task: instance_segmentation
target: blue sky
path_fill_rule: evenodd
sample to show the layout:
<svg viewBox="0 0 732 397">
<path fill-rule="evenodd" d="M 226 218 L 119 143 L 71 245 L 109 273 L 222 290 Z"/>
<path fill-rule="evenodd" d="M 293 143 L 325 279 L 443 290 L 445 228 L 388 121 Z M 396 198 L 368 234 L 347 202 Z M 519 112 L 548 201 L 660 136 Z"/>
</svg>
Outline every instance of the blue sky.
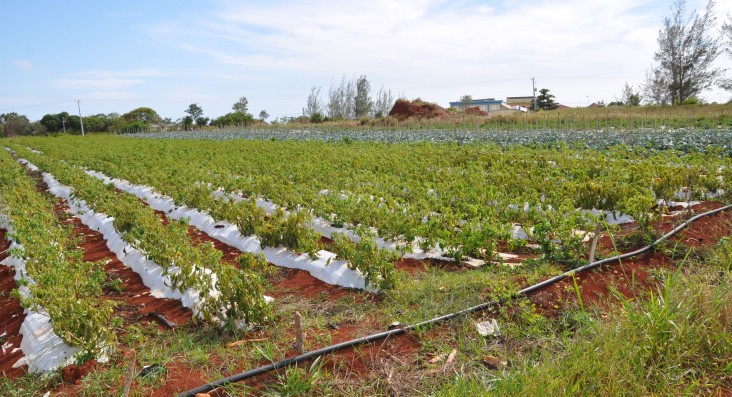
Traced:
<svg viewBox="0 0 732 397">
<path fill-rule="evenodd" d="M 559 102 L 575 107 L 600 100 L 608 102 L 620 96 L 624 82 L 640 85 L 651 62 L 661 21 L 669 12 L 670 0 L 472 1 L 468 0 L 338 1 L 170 1 L 38 1 L 7 1 L 0 33 L 4 39 L 0 60 L 0 113 L 17 112 L 36 120 L 48 113 L 76 112 L 76 99 L 81 99 L 82 114 L 124 113 L 142 105 L 154 108 L 162 117 L 181 118 L 190 103 L 198 103 L 209 118 L 224 115 L 241 95 L 248 98 L 250 111 L 256 115 L 265 108 L 273 118 L 300 114 L 311 87 L 319 85 L 324 100 L 332 82 L 366 73 L 375 92 L 380 86 L 411 99 L 418 97 L 444 105 L 467 93 L 476 98 L 531 95 L 531 76 L 537 79 L 537 88 L 549 88 Z M 720 24 L 732 10 L 732 0 L 718 1 L 716 11 Z M 702 96 L 709 101 L 727 101 L 732 94 L 713 89 Z M 732 58 L 720 57 L 720 66 L 732 69 Z M 703 8 L 707 2 L 688 0 L 689 8 Z"/>
</svg>

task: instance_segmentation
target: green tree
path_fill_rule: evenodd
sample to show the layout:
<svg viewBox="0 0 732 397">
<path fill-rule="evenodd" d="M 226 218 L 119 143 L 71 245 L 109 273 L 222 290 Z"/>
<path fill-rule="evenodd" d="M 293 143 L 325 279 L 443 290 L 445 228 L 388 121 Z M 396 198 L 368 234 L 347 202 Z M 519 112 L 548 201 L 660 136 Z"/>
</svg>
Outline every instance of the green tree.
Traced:
<svg viewBox="0 0 732 397">
<path fill-rule="evenodd" d="M 370 84 L 365 75 L 361 75 L 356 82 L 356 95 L 354 101 L 355 118 L 359 118 L 368 116 L 372 113 L 373 107 L 373 102 L 370 96 L 370 91 L 371 89 Z"/>
<path fill-rule="evenodd" d="M 198 105 L 194 103 L 194 104 L 189 105 L 189 106 L 185 111 L 194 121 L 203 115 L 203 109 Z"/>
<path fill-rule="evenodd" d="M 723 37 L 726 47 L 725 51 L 732 59 L 732 15 L 728 15 L 728 20 L 723 24 L 722 29 L 722 33 Z M 725 89 L 732 91 L 732 78 L 722 78 L 720 81 L 720 86 Z"/>
<path fill-rule="evenodd" d="M 268 119 L 270 115 L 269 114 L 266 110 L 261 110 L 259 113 L 259 119 L 262 121 L 266 121 L 267 117 Z"/>
<path fill-rule="evenodd" d="M 131 111 L 120 116 L 118 120 L 120 120 L 125 123 L 129 123 L 137 121 L 148 125 L 157 123 L 161 121 L 160 117 L 156 111 L 148 107 L 140 107 Z"/>
<path fill-rule="evenodd" d="M 50 132 L 57 132 L 62 130 L 62 123 L 61 119 L 60 114 L 46 114 L 41 118 L 40 123 Z"/>
<path fill-rule="evenodd" d="M 228 126 L 239 126 L 250 125 L 255 121 L 252 115 L 248 113 L 232 112 L 222 116 L 221 116 L 211 121 L 211 125 L 222 128 Z"/>
<path fill-rule="evenodd" d="M 472 96 L 468 94 L 461 96 L 459 100 L 461 102 L 472 102 L 473 100 Z"/>
<path fill-rule="evenodd" d="M 193 125 L 194 121 L 193 117 L 189 115 L 190 116 L 185 116 L 182 120 L 182 124 L 184 128 L 185 131 L 191 130 Z"/>
<path fill-rule="evenodd" d="M 316 115 L 322 118 L 322 103 L 319 95 L 322 88 L 313 86 L 309 95 L 306 102 L 306 106 L 303 110 L 303 115 L 312 118 Z"/>
<path fill-rule="evenodd" d="M 148 130 L 154 125 L 159 124 L 162 120 L 156 111 L 148 107 L 141 107 L 135 109 L 120 116 L 113 113 L 106 116 L 104 122 L 107 123 L 112 123 L 108 130 L 113 130 L 121 132 L 139 132 Z M 74 122 L 78 123 L 78 117 Z M 71 124 L 67 123 L 67 127 Z"/>
<path fill-rule="evenodd" d="M 538 108 L 544 110 L 553 110 L 558 108 L 558 104 L 554 100 L 555 96 L 549 93 L 549 89 L 543 88 L 539 90 L 539 94 L 536 99 L 537 105 Z"/>
<path fill-rule="evenodd" d="M 210 120 L 209 118 L 201 116 L 201 117 L 196 118 L 195 122 L 197 126 L 206 126 Z"/>
<path fill-rule="evenodd" d="M 248 111 L 248 101 L 246 97 L 241 97 L 237 102 L 232 105 L 232 109 L 233 109 L 235 113 L 239 113 L 246 114 Z"/>
<path fill-rule="evenodd" d="M 658 104 L 681 104 L 688 98 L 695 97 L 715 83 L 722 76 L 723 70 L 714 66 L 714 61 L 721 52 L 720 37 L 711 34 L 715 30 L 714 0 L 709 0 L 704 14 L 700 16 L 693 12 L 687 16 L 685 0 L 675 0 L 671 7 L 672 15 L 665 18 L 657 40 L 659 48 L 654 56 L 655 63 L 648 74 L 644 88 L 647 98 Z"/>
<path fill-rule="evenodd" d="M 627 106 L 639 106 L 641 102 L 642 98 L 640 93 L 634 90 L 633 86 L 626 82 L 623 88 L 622 96 L 621 100 L 621 104 Z M 607 106 L 612 106 L 612 103 L 609 105 Z"/>
<path fill-rule="evenodd" d="M 4 136 L 8 137 L 25 135 L 29 135 L 33 132 L 29 119 L 24 115 L 20 115 L 13 112 L 12 113 L 0 114 L 0 122 L 3 126 L 3 130 Z"/>
</svg>

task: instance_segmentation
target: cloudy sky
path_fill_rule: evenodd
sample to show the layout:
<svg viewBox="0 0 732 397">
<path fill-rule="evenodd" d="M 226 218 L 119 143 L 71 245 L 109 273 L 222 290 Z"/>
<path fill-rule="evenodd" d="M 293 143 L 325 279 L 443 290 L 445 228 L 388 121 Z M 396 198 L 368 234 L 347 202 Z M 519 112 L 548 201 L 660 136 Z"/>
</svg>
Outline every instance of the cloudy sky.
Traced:
<svg viewBox="0 0 732 397">
<path fill-rule="evenodd" d="M 663 17 L 670 13 L 671 0 L 548 0 L 514 1 L 433 0 L 309 1 L 274 0 L 266 1 L 127 0 L 123 2 L 101 1 L 6 1 L 0 31 L 4 41 L 0 55 L 0 113 L 17 112 L 35 120 L 47 113 L 76 112 L 76 99 L 81 99 L 82 114 L 123 113 L 141 106 L 153 107 L 162 117 L 181 118 L 190 103 L 198 103 L 209 118 L 229 113 L 232 104 L 241 96 L 248 97 L 250 112 L 257 114 L 265 108 L 273 118 L 300 114 L 311 87 L 320 86 L 325 97 L 332 82 L 365 73 L 375 92 L 380 86 L 411 99 L 418 97 L 444 105 L 468 93 L 475 98 L 531 95 L 531 78 L 535 76 L 538 88 L 549 88 L 560 103 L 580 107 L 599 100 L 609 102 L 620 96 L 624 82 L 640 85 L 651 63 Z M 732 10 L 732 0 L 720 0 L 715 8 L 720 24 Z M 715 89 L 702 96 L 708 101 L 726 102 L 732 95 Z M 688 7 L 702 10 L 707 2 L 688 0 Z M 718 62 L 732 73 L 732 59 L 726 56 Z"/>
</svg>

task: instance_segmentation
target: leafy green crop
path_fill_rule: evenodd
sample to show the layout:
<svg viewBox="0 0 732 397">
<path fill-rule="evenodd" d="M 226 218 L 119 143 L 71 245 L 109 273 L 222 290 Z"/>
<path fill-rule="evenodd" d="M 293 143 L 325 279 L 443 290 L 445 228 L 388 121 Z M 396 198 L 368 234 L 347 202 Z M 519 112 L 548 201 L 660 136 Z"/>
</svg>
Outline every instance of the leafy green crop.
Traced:
<svg viewBox="0 0 732 397">
<path fill-rule="evenodd" d="M 13 227 L 11 238 L 21 245 L 12 254 L 25 260 L 27 274 L 35 283 L 22 280 L 19 284 L 29 286 L 30 294 L 26 299 L 15 293 L 25 307 L 38 311 L 45 310 L 52 320 L 54 332 L 70 345 L 79 347 L 83 356 L 99 357 L 105 348 L 110 346 L 115 339 L 113 331 L 109 326 L 113 315 L 113 303 L 101 297 L 103 286 L 107 278 L 102 264 L 82 261 L 83 251 L 76 244 L 70 230 L 62 226 L 55 217 L 53 203 L 46 197 L 36 192 L 34 183 L 25 173 L 25 169 L 15 162 L 6 151 L 0 150 L 0 208 L 0 212 L 8 217 Z"/>
<path fill-rule="evenodd" d="M 172 289 L 184 292 L 189 289 L 199 291 L 201 300 L 200 313 L 205 320 L 222 319 L 221 310 L 225 311 L 224 322 L 231 324 L 239 320 L 254 322 L 264 321 L 270 315 L 262 293 L 264 279 L 260 273 L 251 272 L 246 269 L 234 269 L 228 264 L 221 262 L 222 254 L 209 243 L 193 245 L 188 235 L 188 224 L 184 221 L 172 221 L 164 224 L 162 216 L 130 194 L 116 192 L 113 187 L 89 176 L 80 169 L 42 155 L 36 154 L 22 147 L 15 146 L 19 154 L 29 159 L 42 169 L 51 173 L 62 183 L 72 187 L 74 195 L 86 201 L 93 210 L 114 217 L 114 225 L 126 242 L 145 253 L 148 257 L 164 269 L 164 273 L 170 277 Z M 219 294 L 209 293 L 214 284 Z"/>
</svg>

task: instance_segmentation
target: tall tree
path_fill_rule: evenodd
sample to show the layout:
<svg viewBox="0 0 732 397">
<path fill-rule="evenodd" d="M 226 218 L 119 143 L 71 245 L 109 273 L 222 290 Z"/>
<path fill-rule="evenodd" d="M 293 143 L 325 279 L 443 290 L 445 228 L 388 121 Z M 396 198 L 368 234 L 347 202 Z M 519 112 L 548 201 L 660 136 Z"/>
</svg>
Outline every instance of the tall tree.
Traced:
<svg viewBox="0 0 732 397">
<path fill-rule="evenodd" d="M 332 119 L 352 119 L 354 116 L 354 99 L 356 95 L 356 86 L 354 80 L 346 80 L 345 74 L 337 86 L 332 83 L 329 92 L 329 98 L 327 106 L 328 116 Z"/>
<path fill-rule="evenodd" d="M 689 98 L 695 97 L 718 81 L 723 71 L 713 65 L 721 50 L 719 37 L 712 34 L 716 18 L 714 14 L 715 1 L 709 0 L 703 15 L 699 15 L 694 11 L 687 15 L 686 0 L 675 0 L 671 7 L 671 16 L 665 18 L 657 40 L 659 47 L 654 56 L 655 62 L 647 76 L 647 80 L 644 89 L 647 98 L 659 104 L 669 103 L 680 104 Z"/>
<path fill-rule="evenodd" d="M 248 112 L 248 101 L 246 97 L 241 97 L 237 102 L 232 105 L 232 109 L 235 111 L 233 112 L 245 114 Z"/>
<path fill-rule="evenodd" d="M 33 131 L 31 125 L 27 116 L 18 114 L 13 112 L 14 113 L 0 114 L 0 123 L 3 127 L 4 135 L 7 137 L 22 135 L 30 135 Z"/>
<path fill-rule="evenodd" d="M 268 119 L 270 115 L 269 114 L 266 110 L 261 110 L 259 113 L 259 117 L 261 121 L 266 121 L 267 117 Z"/>
<path fill-rule="evenodd" d="M 728 15 L 728 19 L 725 22 L 722 27 L 722 36 L 726 46 L 725 51 L 730 58 L 732 58 L 732 15 Z M 732 78 L 722 78 L 720 81 L 720 86 L 725 89 L 732 91 Z"/>
<path fill-rule="evenodd" d="M 201 107 L 195 103 L 190 105 L 189 106 L 185 111 L 193 120 L 195 120 L 203 115 L 203 111 Z"/>
<path fill-rule="evenodd" d="M 641 102 L 642 98 L 640 93 L 635 91 L 632 85 L 630 85 L 626 82 L 623 88 L 622 97 L 622 101 L 623 105 L 628 106 L 639 106 Z"/>
<path fill-rule="evenodd" d="M 322 119 L 322 102 L 320 98 L 320 94 L 321 88 L 313 86 L 307 99 L 305 108 L 303 110 L 304 115 L 310 118 L 319 117 L 315 115 L 320 115 Z"/>
<path fill-rule="evenodd" d="M 390 90 L 384 90 L 383 85 L 377 93 L 375 102 L 374 103 L 374 113 L 375 117 L 379 118 L 388 115 L 392 108 L 394 104 L 394 96 Z"/>
<path fill-rule="evenodd" d="M 161 118 L 156 111 L 148 107 L 140 107 L 126 113 L 119 117 L 119 121 L 120 120 L 127 123 L 134 122 L 140 122 L 146 124 L 152 124 L 160 122 Z"/>
<path fill-rule="evenodd" d="M 365 117 L 369 116 L 372 112 L 373 108 L 373 102 L 370 97 L 370 91 L 371 89 L 370 84 L 365 75 L 361 75 L 356 82 L 356 96 L 354 102 L 354 114 L 356 118 Z"/>
<path fill-rule="evenodd" d="M 554 100 L 555 96 L 549 93 L 549 89 L 543 88 L 539 90 L 539 94 L 536 99 L 537 103 L 537 108 L 545 110 L 553 110 L 558 108 L 558 104 Z"/>
<path fill-rule="evenodd" d="M 472 96 L 468 94 L 461 96 L 459 100 L 461 102 L 472 102 L 473 100 Z"/>
</svg>

